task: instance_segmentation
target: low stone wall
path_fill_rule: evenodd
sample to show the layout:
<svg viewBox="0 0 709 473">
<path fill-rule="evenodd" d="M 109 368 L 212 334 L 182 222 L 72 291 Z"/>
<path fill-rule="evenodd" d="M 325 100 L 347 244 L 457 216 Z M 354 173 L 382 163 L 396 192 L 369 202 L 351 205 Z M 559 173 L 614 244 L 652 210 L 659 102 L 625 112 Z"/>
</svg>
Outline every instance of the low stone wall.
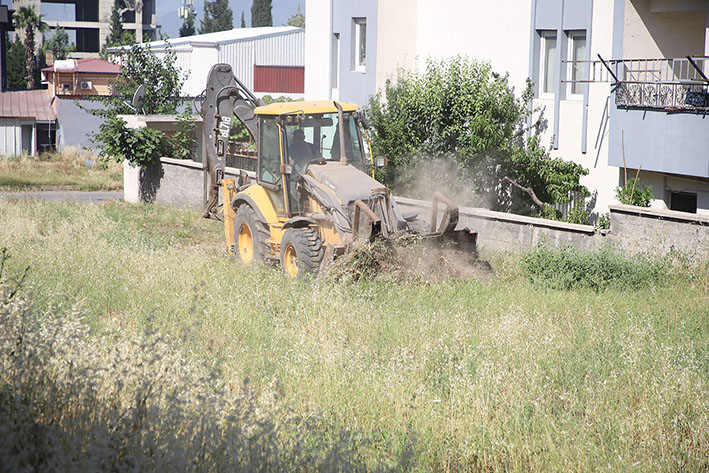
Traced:
<svg viewBox="0 0 709 473">
<path fill-rule="evenodd" d="M 573 224 L 494 211 L 482 208 L 460 207 L 458 229 L 467 228 L 478 230 L 478 247 L 483 250 L 508 251 L 531 248 L 541 243 L 557 247 L 569 245 L 584 249 L 589 249 L 597 246 L 604 238 L 598 234 L 593 226 Z M 419 219 L 430 220 L 431 202 L 399 197 L 395 197 L 403 212 L 419 212 Z M 441 207 L 439 213 L 441 215 L 443 208 Z"/>
<path fill-rule="evenodd" d="M 633 253 L 665 254 L 673 250 L 702 258 L 709 258 L 709 217 L 673 211 L 619 205 L 610 207 L 611 231 L 599 231 L 591 226 L 574 224 L 493 211 L 481 208 L 463 207 L 459 209 L 459 230 L 466 227 L 478 231 L 478 247 L 484 251 L 512 251 L 529 249 L 541 243 L 556 247 L 571 245 L 580 249 L 592 249 L 608 244 L 622 252 Z M 206 199 L 206 184 L 203 164 L 194 161 L 162 158 L 159 165 L 149 170 L 134 169 L 124 162 L 124 197 L 127 202 L 152 202 L 184 208 L 201 209 Z M 422 220 L 428 220 L 431 212 L 431 202 L 400 197 L 394 197 L 404 213 L 416 212 Z M 236 177 L 241 170 L 226 167 L 226 176 Z M 441 206 L 439 216 L 444 212 Z"/>
<path fill-rule="evenodd" d="M 609 237 L 613 245 L 620 250 L 632 253 L 644 253 L 665 254 L 673 250 L 700 258 L 709 258 L 709 216 L 706 216 L 675 211 L 645 208 L 624 205 L 610 206 L 611 231 Z"/>
<path fill-rule="evenodd" d="M 143 169 L 131 167 L 129 163 L 124 162 L 124 198 L 126 202 L 136 203 L 140 202 L 155 203 L 182 208 L 201 209 L 206 201 L 206 182 L 203 164 L 195 161 L 169 158 L 160 158 L 160 164 L 150 169 Z M 241 170 L 227 167 L 224 174 L 228 177 L 236 178 Z M 253 178 L 253 173 L 249 173 Z"/>
</svg>

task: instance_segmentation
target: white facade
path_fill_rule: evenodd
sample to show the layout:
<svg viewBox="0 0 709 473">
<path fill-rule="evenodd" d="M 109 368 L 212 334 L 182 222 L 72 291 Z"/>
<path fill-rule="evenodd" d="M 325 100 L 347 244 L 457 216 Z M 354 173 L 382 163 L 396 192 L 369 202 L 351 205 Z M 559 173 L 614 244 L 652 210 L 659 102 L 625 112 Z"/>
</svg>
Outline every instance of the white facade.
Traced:
<svg viewBox="0 0 709 473">
<path fill-rule="evenodd" d="M 366 105 L 368 98 L 395 77 L 399 68 L 424 70 L 427 59 L 444 59 L 459 55 L 490 62 L 496 72 L 509 74 L 509 81 L 518 95 L 524 90 L 528 77 L 535 82 L 534 120 L 541 118 L 546 125 L 540 141 L 552 155 L 580 164 L 590 171 L 581 181 L 593 194 L 586 204 L 593 213 L 607 213 L 608 206 L 616 203 L 615 188 L 623 182 L 618 156 L 649 147 L 645 134 L 654 133 L 654 139 L 665 139 L 661 130 L 671 130 L 666 140 L 692 143 L 692 136 L 680 130 L 686 122 L 695 135 L 709 136 L 692 117 L 675 118 L 670 116 L 634 123 L 627 118 L 611 120 L 611 115 L 618 116 L 612 80 L 598 59 L 661 58 L 709 55 L 709 2 L 690 0 L 663 2 L 656 0 L 500 0 L 493 2 L 472 2 L 468 0 L 365 0 L 357 2 L 358 12 L 347 2 L 339 0 L 307 0 L 308 21 L 306 31 L 306 75 L 305 94 L 308 99 L 341 99 Z M 675 174 L 659 184 L 653 207 L 668 208 L 672 185 L 697 191 L 697 213 L 709 211 L 709 158 L 709 147 L 694 140 L 694 145 L 678 146 L 677 158 L 647 157 L 648 152 L 626 166 L 632 171 L 640 167 L 654 171 L 639 174 L 657 186 L 657 176 L 670 172 Z M 366 66 L 375 76 L 373 81 L 349 67 L 355 44 L 342 30 L 357 17 L 365 17 L 368 24 L 367 55 L 376 59 Z M 694 166 L 669 166 L 670 159 L 694 159 Z M 677 169 L 688 169 L 685 175 L 677 175 Z M 703 66 L 709 74 L 709 60 Z"/>
<path fill-rule="evenodd" d="M 286 26 L 281 27 L 243 28 L 226 31 L 173 39 L 168 40 L 170 46 L 177 56 L 177 66 L 183 71 L 189 73 L 182 92 L 182 96 L 193 97 L 198 96 L 205 88 L 209 71 L 214 64 L 225 63 L 231 65 L 235 75 L 250 90 L 254 91 L 254 66 L 304 67 L 305 31 L 300 28 Z M 160 57 L 164 57 L 166 45 L 166 41 L 157 41 L 144 44 L 149 47 Z M 303 94 L 276 93 L 294 98 L 302 98 Z M 267 93 L 256 93 L 257 97 Z"/>
</svg>

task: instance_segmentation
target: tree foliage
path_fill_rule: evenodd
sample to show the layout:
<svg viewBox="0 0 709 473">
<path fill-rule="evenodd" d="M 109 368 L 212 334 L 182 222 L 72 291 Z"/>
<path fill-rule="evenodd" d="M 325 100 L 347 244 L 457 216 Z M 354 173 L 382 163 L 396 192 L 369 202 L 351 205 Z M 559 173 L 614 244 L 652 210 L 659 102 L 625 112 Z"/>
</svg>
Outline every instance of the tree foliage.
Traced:
<svg viewBox="0 0 709 473">
<path fill-rule="evenodd" d="M 70 43 L 69 35 L 62 27 L 58 26 L 55 31 L 52 37 L 44 41 L 42 48 L 45 52 L 51 50 L 55 60 L 63 60 L 67 58 L 69 53 L 75 50 L 75 46 Z"/>
<path fill-rule="evenodd" d="M 113 116 L 107 118 L 99 127 L 98 137 L 102 144 L 99 156 L 104 160 L 114 159 L 119 162 L 126 160 L 135 166 L 148 167 L 158 161 L 161 156 L 171 156 L 172 148 L 169 141 L 161 131 L 146 127 L 142 128 L 128 128 L 126 122 L 119 117 Z"/>
<path fill-rule="evenodd" d="M 251 27 L 266 27 L 273 26 L 272 9 L 272 0 L 253 0 L 251 11 Z"/>
<path fill-rule="evenodd" d="M 105 41 L 103 48 L 105 53 L 105 49 L 112 47 L 131 45 L 136 43 L 135 34 L 134 32 L 123 29 L 123 24 L 120 12 L 123 4 L 121 0 L 114 0 L 114 1 L 109 22 L 109 33 Z"/>
<path fill-rule="evenodd" d="M 616 197 L 622 204 L 643 207 L 649 207 L 654 197 L 652 187 L 646 184 L 640 185 L 638 178 L 636 177 L 626 181 L 625 186 L 620 186 L 616 187 Z"/>
<path fill-rule="evenodd" d="M 42 19 L 45 15 L 37 15 L 33 7 L 22 7 L 14 14 L 13 19 L 15 29 L 24 30 L 24 40 L 27 88 L 34 89 L 36 85 L 37 71 L 37 58 L 35 54 L 35 30 L 42 32 L 47 30 L 48 26 Z"/>
<path fill-rule="evenodd" d="M 287 20 L 287 25 L 301 28 L 305 28 L 305 17 L 302 12 L 300 3 L 298 3 L 296 13 Z"/>
<path fill-rule="evenodd" d="M 459 57 L 448 60 L 428 62 L 424 73 L 400 71 L 395 81 L 387 81 L 385 89 L 370 99 L 369 108 L 375 152 L 388 157 L 390 165 L 385 178 L 396 190 L 410 193 L 418 190 L 415 177 L 423 175 L 428 182 L 448 181 L 446 187 L 453 193 L 466 196 L 476 204 L 489 206 L 494 209 L 530 214 L 548 214 L 551 204 L 568 202 L 576 194 L 588 196 L 588 190 L 579 184 L 579 178 L 589 172 L 580 165 L 550 157 L 534 132 L 528 139 L 526 121 L 530 113 L 528 106 L 532 96 L 530 83 L 521 98 L 516 97 L 507 77 L 493 72 L 489 64 Z M 446 164 L 445 179 L 440 174 L 440 161 Z M 529 131 L 537 131 L 536 125 Z"/>
<path fill-rule="evenodd" d="M 6 84 L 7 88 L 12 90 L 27 89 L 27 71 L 25 49 L 21 41 L 16 40 L 7 47 L 6 62 Z"/>
<path fill-rule="evenodd" d="M 192 36 L 196 33 L 195 26 L 195 14 L 194 10 L 190 9 L 187 16 L 184 20 L 182 25 L 179 30 L 179 36 L 182 37 Z"/>
<path fill-rule="evenodd" d="M 128 49 L 121 50 L 118 58 L 121 65 L 120 71 L 116 79 L 111 85 L 115 95 L 102 97 L 100 99 L 104 104 L 104 109 L 93 112 L 105 117 L 121 114 L 131 114 L 135 112 L 128 104 L 139 86 L 145 85 L 144 103 L 142 107 L 145 114 L 175 114 L 179 103 L 182 85 L 187 76 L 177 65 L 176 54 L 167 40 L 162 60 L 151 49 L 137 44 Z"/>
<path fill-rule="evenodd" d="M 229 5 L 228 0 L 207 0 L 204 4 L 204 14 L 200 24 L 199 34 L 202 34 L 229 30 L 233 29 L 233 13 Z"/>
<path fill-rule="evenodd" d="M 88 112 L 106 119 L 100 126 L 98 133 L 92 136 L 92 140 L 100 145 L 100 156 L 105 159 L 127 160 L 137 166 L 146 167 L 155 162 L 162 156 L 189 157 L 189 150 L 183 150 L 181 145 L 188 145 L 188 138 L 178 133 L 178 139 L 173 141 L 160 131 L 146 128 L 136 129 L 128 128 L 124 120 L 120 119 L 117 115 L 138 113 L 153 114 L 177 114 L 181 89 L 186 76 L 176 65 L 176 55 L 167 41 L 164 56 L 161 60 L 147 47 L 135 45 L 129 49 L 122 50 L 120 54 L 121 71 L 112 85 L 115 95 L 102 97 L 98 99 L 105 104 L 103 108 L 90 110 Z M 129 104 L 135 92 L 140 85 L 144 85 L 144 100 L 140 110 L 134 110 Z M 185 118 L 184 125 L 188 127 L 192 126 Z"/>
<path fill-rule="evenodd" d="M 242 10 L 240 23 L 240 27 L 242 28 L 246 28 L 246 25 L 244 11 Z"/>
</svg>

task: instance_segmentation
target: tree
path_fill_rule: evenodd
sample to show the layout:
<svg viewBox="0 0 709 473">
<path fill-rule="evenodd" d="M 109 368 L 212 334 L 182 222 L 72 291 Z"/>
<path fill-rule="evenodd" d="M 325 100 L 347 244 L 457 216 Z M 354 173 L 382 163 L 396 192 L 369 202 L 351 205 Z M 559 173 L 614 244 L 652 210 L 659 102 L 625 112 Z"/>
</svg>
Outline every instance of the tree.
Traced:
<svg viewBox="0 0 709 473">
<path fill-rule="evenodd" d="M 37 15 L 33 8 L 29 7 L 22 7 L 15 14 L 13 18 L 15 28 L 24 30 L 24 41 L 26 68 L 27 85 L 29 89 L 35 89 L 36 79 L 37 62 L 35 54 L 35 30 L 42 32 L 48 30 L 48 25 L 42 19 L 44 15 Z"/>
<path fill-rule="evenodd" d="M 131 45 L 136 43 L 134 32 L 123 29 L 123 25 L 120 12 L 123 4 L 121 0 L 114 0 L 114 1 L 109 22 L 110 26 L 108 35 L 106 38 L 103 48 L 103 52 L 104 56 L 107 48 L 120 46 Z"/>
<path fill-rule="evenodd" d="M 142 107 L 145 114 L 175 114 L 179 103 L 182 85 L 187 76 L 176 64 L 176 54 L 166 40 L 165 54 L 161 60 L 151 49 L 137 44 L 128 49 L 121 50 L 118 55 L 119 62 L 121 66 L 119 74 L 111 86 L 115 94 L 111 96 L 100 97 L 105 107 L 94 112 L 103 117 L 121 114 L 131 114 L 136 112 L 126 104 L 126 99 L 129 103 L 140 84 L 145 86 L 144 102 Z"/>
<path fill-rule="evenodd" d="M 7 48 L 6 61 L 6 72 L 7 74 L 6 83 L 7 89 L 27 89 L 27 71 L 25 49 L 21 41 L 16 40 Z"/>
<path fill-rule="evenodd" d="M 272 11 L 272 4 L 271 0 L 253 0 L 251 11 L 251 27 L 264 27 L 273 26 Z"/>
<path fill-rule="evenodd" d="M 194 10 L 190 9 L 187 16 L 184 20 L 183 24 L 179 31 L 179 37 L 193 36 L 196 32 L 195 27 L 195 14 Z"/>
<path fill-rule="evenodd" d="M 228 2 L 228 0 L 206 0 L 204 4 L 204 14 L 200 24 L 199 34 L 202 34 L 229 30 L 233 28 L 233 14 Z"/>
<path fill-rule="evenodd" d="M 51 50 L 55 60 L 65 60 L 70 52 L 74 51 L 75 47 L 70 41 L 68 33 L 61 27 L 58 25 L 52 37 L 44 41 L 42 48 L 44 52 Z"/>
<path fill-rule="evenodd" d="M 126 123 L 117 115 L 138 113 L 151 114 L 175 114 L 181 101 L 180 96 L 182 85 L 187 76 L 176 65 L 176 55 L 167 41 L 164 55 L 161 59 L 147 47 L 135 45 L 128 50 L 121 50 L 120 55 L 121 69 L 112 87 L 116 95 L 100 97 L 103 107 L 86 111 L 92 114 L 106 119 L 99 127 L 99 132 L 92 136 L 92 140 L 100 145 L 101 150 L 100 154 L 103 159 L 127 160 L 136 165 L 148 167 L 163 155 L 184 155 L 182 151 L 175 149 L 176 144 L 160 131 L 146 128 L 138 129 L 127 128 Z M 140 110 L 135 110 L 128 104 L 140 85 L 144 85 L 144 99 Z"/>
<path fill-rule="evenodd" d="M 296 13 L 287 20 L 287 25 L 301 28 L 305 28 L 305 18 L 301 11 L 301 6 L 298 2 Z"/>
<path fill-rule="evenodd" d="M 578 194 L 589 196 L 588 190 L 579 184 L 580 177 L 588 173 L 581 165 L 552 158 L 540 144 L 536 132 L 528 139 L 526 131 L 537 132 L 539 127 L 526 128 L 526 120 L 529 115 L 528 104 L 532 97 L 530 83 L 521 99 L 515 96 L 507 77 L 494 73 L 489 64 L 458 57 L 440 62 L 429 61 L 424 72 L 400 71 L 395 81 L 387 81 L 384 91 L 371 98 L 369 105 L 375 153 L 388 157 L 390 165 L 385 178 L 396 191 L 417 194 L 443 188 L 459 200 L 478 205 L 487 205 L 493 209 L 548 216 L 556 216 L 550 204 L 567 202 Z"/>
<path fill-rule="evenodd" d="M 244 12 L 242 9 L 241 20 L 240 27 L 242 28 L 246 28 L 246 24 L 245 19 Z"/>
</svg>

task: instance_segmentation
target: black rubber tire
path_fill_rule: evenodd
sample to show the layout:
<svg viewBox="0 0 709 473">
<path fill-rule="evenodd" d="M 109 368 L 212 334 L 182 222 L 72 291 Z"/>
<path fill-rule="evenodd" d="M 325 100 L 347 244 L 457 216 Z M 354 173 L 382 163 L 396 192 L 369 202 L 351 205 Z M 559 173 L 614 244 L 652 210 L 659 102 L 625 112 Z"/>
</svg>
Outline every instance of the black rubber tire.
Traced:
<svg viewBox="0 0 709 473">
<path fill-rule="evenodd" d="M 246 264 L 266 262 L 271 252 L 270 247 L 266 241 L 270 236 L 267 226 L 258 220 L 254 211 L 249 205 L 244 204 L 238 208 L 234 222 L 235 256 Z M 239 231 L 243 224 L 247 226 L 252 236 L 253 257 L 250 262 L 244 261 L 239 246 Z"/>
<path fill-rule="evenodd" d="M 301 228 L 290 228 L 285 231 L 281 243 L 281 264 L 285 273 L 289 274 L 286 270 L 285 256 L 287 248 L 290 246 L 295 250 L 298 269 L 297 277 L 302 277 L 308 275 L 316 275 L 319 271 L 324 254 L 324 249 L 319 235 L 311 228 L 307 227 Z"/>
</svg>

